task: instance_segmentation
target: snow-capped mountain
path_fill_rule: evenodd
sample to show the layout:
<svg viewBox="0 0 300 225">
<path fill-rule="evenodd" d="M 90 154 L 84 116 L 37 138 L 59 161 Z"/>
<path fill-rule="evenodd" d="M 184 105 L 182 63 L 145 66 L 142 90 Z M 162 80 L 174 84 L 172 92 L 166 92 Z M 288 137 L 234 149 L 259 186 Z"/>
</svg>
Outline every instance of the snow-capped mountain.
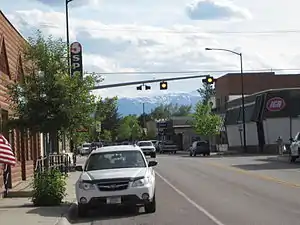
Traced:
<svg viewBox="0 0 300 225">
<path fill-rule="evenodd" d="M 138 115 L 142 114 L 143 108 L 143 103 L 145 103 L 145 112 L 148 113 L 156 107 L 160 105 L 161 104 L 168 104 L 173 103 L 171 104 L 186 105 L 190 105 L 194 106 L 200 99 L 200 95 L 196 92 L 192 92 L 190 93 L 172 93 L 161 95 L 147 97 L 125 98 L 119 98 L 118 103 L 119 113 L 124 116 L 131 114 L 135 114 Z"/>
</svg>

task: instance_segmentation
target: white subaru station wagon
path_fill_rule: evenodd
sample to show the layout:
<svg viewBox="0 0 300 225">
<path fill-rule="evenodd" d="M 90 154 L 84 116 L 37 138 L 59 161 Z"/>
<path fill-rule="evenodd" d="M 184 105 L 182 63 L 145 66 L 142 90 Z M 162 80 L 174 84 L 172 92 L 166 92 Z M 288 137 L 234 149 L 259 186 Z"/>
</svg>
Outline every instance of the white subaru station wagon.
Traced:
<svg viewBox="0 0 300 225">
<path fill-rule="evenodd" d="M 147 161 L 142 151 L 138 146 L 128 145 L 122 145 L 118 146 L 110 146 L 95 150 L 90 154 L 84 166 L 77 166 L 76 170 L 82 172 L 76 184 L 76 196 L 78 204 L 78 215 L 81 217 L 85 217 L 90 209 L 100 207 L 104 205 L 123 205 L 137 207 L 144 207 L 146 213 L 153 213 L 156 211 L 155 190 L 155 173 L 152 167 L 157 165 L 157 161 Z"/>
</svg>

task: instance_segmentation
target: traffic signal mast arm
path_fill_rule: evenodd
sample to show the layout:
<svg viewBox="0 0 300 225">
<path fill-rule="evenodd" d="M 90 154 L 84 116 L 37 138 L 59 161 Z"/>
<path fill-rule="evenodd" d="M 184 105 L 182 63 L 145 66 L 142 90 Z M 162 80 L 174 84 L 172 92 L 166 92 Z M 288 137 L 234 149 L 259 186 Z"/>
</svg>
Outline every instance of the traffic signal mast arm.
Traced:
<svg viewBox="0 0 300 225">
<path fill-rule="evenodd" d="M 109 88 L 119 87 L 126 86 L 138 85 L 142 83 L 142 84 L 149 83 L 165 82 L 169 81 L 182 80 L 194 79 L 206 77 L 211 76 L 207 75 L 198 75 L 194 76 L 179 77 L 171 78 L 166 78 L 162 79 L 148 80 L 135 81 L 131 82 L 119 83 L 113 84 L 101 85 L 93 87 L 92 90 L 102 89 Z M 214 81 L 216 80 L 213 77 Z"/>
</svg>

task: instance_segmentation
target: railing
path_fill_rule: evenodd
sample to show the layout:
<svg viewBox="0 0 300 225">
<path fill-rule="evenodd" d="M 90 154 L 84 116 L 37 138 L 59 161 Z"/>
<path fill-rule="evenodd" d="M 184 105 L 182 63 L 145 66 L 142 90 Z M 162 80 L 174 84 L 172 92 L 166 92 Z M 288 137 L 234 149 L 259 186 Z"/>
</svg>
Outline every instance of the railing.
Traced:
<svg viewBox="0 0 300 225">
<path fill-rule="evenodd" d="M 52 155 L 38 159 L 37 159 L 35 167 L 35 172 L 41 172 L 48 169 L 57 169 L 62 172 L 67 173 L 71 170 L 72 166 L 72 161 L 70 155 L 66 154 L 50 154 Z"/>
<path fill-rule="evenodd" d="M 40 172 L 44 171 L 48 169 L 57 169 L 63 173 L 67 173 L 71 171 L 72 167 L 74 167 L 76 162 L 77 161 L 73 159 L 73 163 L 71 157 L 69 154 L 52 154 L 47 157 L 40 158 L 36 160 L 35 167 L 35 172 Z M 3 197 L 7 197 L 9 188 L 11 188 L 11 184 L 10 179 L 11 167 L 5 163 L 4 167 L 3 180 L 4 184 L 4 188 Z"/>
</svg>

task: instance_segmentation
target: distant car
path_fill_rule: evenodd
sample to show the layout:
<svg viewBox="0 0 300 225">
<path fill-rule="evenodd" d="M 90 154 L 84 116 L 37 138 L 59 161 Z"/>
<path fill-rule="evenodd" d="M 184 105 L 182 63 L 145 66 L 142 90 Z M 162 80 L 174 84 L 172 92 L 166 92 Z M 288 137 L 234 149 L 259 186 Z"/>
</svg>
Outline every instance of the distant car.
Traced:
<svg viewBox="0 0 300 225">
<path fill-rule="evenodd" d="M 153 158 L 156 158 L 156 149 L 152 142 L 150 141 L 139 141 L 138 143 L 137 141 L 137 146 L 139 146 L 145 155 L 150 155 L 152 159 Z"/>
<path fill-rule="evenodd" d="M 122 205 L 138 207 L 144 207 L 146 213 L 153 213 L 156 211 L 155 188 L 155 173 L 152 167 L 157 165 L 157 161 L 147 161 L 139 146 L 129 145 L 123 145 L 121 146 L 110 146 L 95 150 L 89 156 L 85 164 L 84 168 L 81 166 L 76 166 L 76 171 L 83 171 L 75 185 L 76 197 L 78 204 L 78 213 L 80 217 L 86 216 L 91 208 L 95 208 L 107 205 Z"/>
<path fill-rule="evenodd" d="M 90 154 L 91 150 L 91 143 L 85 143 L 83 144 L 82 145 L 82 149 L 81 147 L 80 153 L 82 156 Z"/>
<path fill-rule="evenodd" d="M 91 151 L 97 150 L 95 149 L 99 148 L 103 147 L 103 146 L 102 142 L 95 142 L 91 143 L 91 147 L 90 145 Z"/>
<path fill-rule="evenodd" d="M 197 141 L 193 142 L 191 147 L 190 150 L 190 156 L 196 156 L 198 154 L 202 154 L 204 156 L 209 156 L 210 154 L 210 149 L 209 142 L 207 141 Z"/>
</svg>

